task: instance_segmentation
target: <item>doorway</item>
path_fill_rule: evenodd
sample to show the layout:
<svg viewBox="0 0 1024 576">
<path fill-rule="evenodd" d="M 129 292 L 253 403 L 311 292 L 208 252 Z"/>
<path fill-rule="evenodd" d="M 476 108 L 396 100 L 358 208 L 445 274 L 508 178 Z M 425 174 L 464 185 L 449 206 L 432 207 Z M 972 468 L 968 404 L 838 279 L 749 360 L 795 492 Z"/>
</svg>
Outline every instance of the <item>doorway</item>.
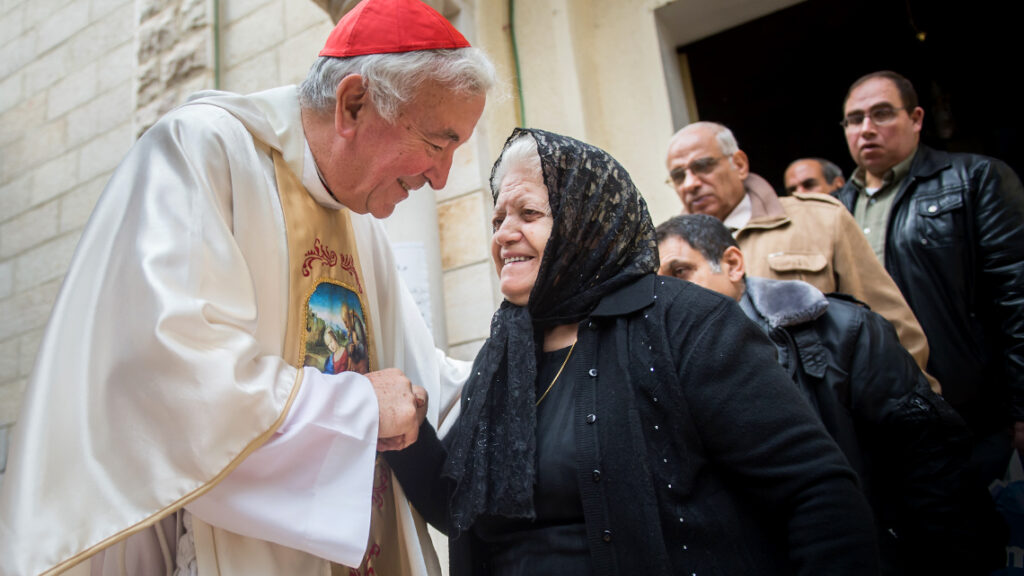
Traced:
<svg viewBox="0 0 1024 576">
<path fill-rule="evenodd" d="M 693 101 L 689 103 L 699 119 L 716 121 L 729 126 L 750 158 L 752 170 L 764 176 L 781 192 L 783 170 L 795 157 L 818 156 L 833 160 L 848 175 L 854 170 L 840 125 L 843 98 L 850 83 L 862 74 L 889 68 L 908 77 L 916 88 L 925 116 L 921 141 L 937 149 L 985 154 L 1005 160 L 1020 176 L 1024 167 L 1024 117 L 1015 104 L 1014 79 L 1019 48 L 1015 43 L 1016 25 L 1008 3 L 995 0 L 975 0 L 955 6 L 923 0 L 809 0 L 677 48 L 681 61 L 685 62 Z"/>
</svg>

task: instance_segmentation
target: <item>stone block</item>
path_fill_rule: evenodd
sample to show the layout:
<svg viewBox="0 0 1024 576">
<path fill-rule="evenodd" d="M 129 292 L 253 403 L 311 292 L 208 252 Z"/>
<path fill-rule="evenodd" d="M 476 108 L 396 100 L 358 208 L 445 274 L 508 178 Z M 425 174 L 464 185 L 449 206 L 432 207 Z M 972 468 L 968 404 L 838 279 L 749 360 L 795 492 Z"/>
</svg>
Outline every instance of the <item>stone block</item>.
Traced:
<svg viewBox="0 0 1024 576">
<path fill-rule="evenodd" d="M 132 86 L 130 82 L 126 82 L 121 85 L 100 95 L 84 105 L 69 111 L 67 118 L 67 146 L 72 147 L 81 144 L 123 123 L 131 120 L 133 107 L 132 96 Z"/>
<path fill-rule="evenodd" d="M 37 32 L 31 29 L 27 29 L 24 33 L 10 41 L 0 45 L 0 78 L 5 78 L 15 71 L 20 69 L 25 66 L 33 59 L 36 54 L 36 48 L 35 48 Z"/>
<path fill-rule="evenodd" d="M 30 0 L 24 2 L 25 8 L 24 22 L 26 27 L 33 27 L 39 24 L 45 20 L 52 17 L 64 6 L 73 1 L 80 3 L 85 3 L 80 0 Z"/>
<path fill-rule="evenodd" d="M 0 487 L 2 487 L 3 476 L 6 470 L 9 449 L 10 435 L 10 426 L 0 427 Z"/>
<path fill-rule="evenodd" d="M 25 78 L 25 94 L 30 95 L 43 92 L 47 88 L 68 75 L 71 71 L 69 52 L 65 47 L 61 47 L 41 56 L 25 66 L 24 70 Z"/>
<path fill-rule="evenodd" d="M 473 361 L 486 339 L 480 339 L 452 346 L 448 350 L 447 355 L 452 358 L 469 361 Z"/>
<path fill-rule="evenodd" d="M 100 21 L 92 24 L 71 38 L 61 49 L 67 48 L 72 69 L 78 69 L 86 64 L 102 60 L 107 55 L 117 47 L 127 42 L 134 43 L 136 26 L 133 16 L 133 10 L 129 8 L 126 10 L 113 12 Z"/>
<path fill-rule="evenodd" d="M 175 4 L 170 4 L 164 0 L 137 0 L 138 18 L 137 23 L 144 23 L 158 14 L 166 8 L 172 12 L 175 8 Z"/>
<path fill-rule="evenodd" d="M 28 378 L 34 368 L 35 362 L 42 339 L 45 333 L 45 328 L 40 328 L 27 333 L 23 335 L 19 338 L 19 348 L 18 371 L 19 376 Z"/>
<path fill-rule="evenodd" d="M 18 256 L 15 260 L 15 292 L 32 290 L 36 286 L 52 280 L 61 278 L 69 266 L 80 235 L 76 231 L 56 238 L 39 246 L 33 248 Z"/>
<path fill-rule="evenodd" d="M 184 0 L 180 7 L 180 15 L 179 30 L 184 33 L 198 30 L 212 25 L 213 21 L 212 14 L 209 12 L 212 8 L 212 4 L 206 0 Z"/>
<path fill-rule="evenodd" d="M 21 214 L 30 206 L 30 189 L 32 182 L 32 174 L 26 174 L 0 187 L 0 223 L 9 221 Z M 0 148 L 0 161 L 9 156 L 5 149 Z M 2 250 L 2 242 L 0 242 L 0 250 Z"/>
<path fill-rule="evenodd" d="M 237 65 L 222 71 L 222 89 L 240 93 L 248 93 L 272 87 L 279 84 L 278 75 L 278 61 L 277 54 L 273 51 L 267 51 L 244 60 Z"/>
<path fill-rule="evenodd" d="M 490 320 L 496 308 L 493 298 L 492 282 L 494 275 L 493 267 L 489 261 L 476 264 L 444 273 L 445 311 L 449 345 L 458 345 L 484 338 L 489 335 Z"/>
<path fill-rule="evenodd" d="M 441 250 L 442 270 L 449 270 L 484 260 L 489 259 L 490 238 L 487 232 L 484 200 L 482 192 L 475 192 L 437 205 Z"/>
<path fill-rule="evenodd" d="M 136 110 L 133 124 L 136 137 L 141 136 L 147 129 L 158 121 L 161 116 L 179 104 L 179 98 L 176 92 L 172 93 L 164 93 L 162 97 Z"/>
<path fill-rule="evenodd" d="M 0 80 L 0 113 L 6 112 L 17 105 L 22 99 L 22 91 L 24 76 L 24 72 L 17 72 L 9 76 Z"/>
<path fill-rule="evenodd" d="M 0 300 L 9 297 L 13 292 L 13 261 L 9 260 L 0 263 Z M 2 379 L 2 373 L 0 373 L 0 379 Z"/>
<path fill-rule="evenodd" d="M 59 81 L 48 89 L 48 102 L 47 119 L 54 119 L 64 114 L 73 108 L 91 100 L 97 94 L 98 80 L 98 73 L 97 64 L 93 62 L 73 72 L 65 78 Z"/>
<path fill-rule="evenodd" d="M 132 23 L 135 23 L 134 19 L 135 1 L 115 0 L 91 0 L 90 5 L 90 21 L 95 22 L 110 17 L 117 11 L 132 14 L 133 18 Z"/>
<path fill-rule="evenodd" d="M 221 26 L 227 26 L 244 18 L 256 10 L 269 4 L 283 4 L 286 0 L 232 0 L 220 3 L 221 15 Z"/>
<path fill-rule="evenodd" d="M 0 342 L 0 382 L 4 382 L 13 380 L 17 378 L 19 368 L 18 364 L 19 360 L 19 338 L 11 338 Z"/>
<path fill-rule="evenodd" d="M 112 50 L 99 61 L 98 82 L 98 89 L 101 93 L 133 80 L 134 68 L 134 45 L 130 42 L 124 42 Z"/>
<path fill-rule="evenodd" d="M 164 52 L 173 44 L 177 36 L 176 31 L 176 24 L 173 11 L 167 10 L 140 24 L 138 30 L 139 43 L 137 57 L 138 63 L 144 63 Z"/>
<path fill-rule="evenodd" d="M 25 379 L 22 379 L 0 384 L 0 425 L 9 431 L 11 425 L 17 422 L 17 418 L 22 404 L 23 392 L 26 383 Z"/>
<path fill-rule="evenodd" d="M 66 119 L 62 117 L 38 127 L 14 146 L 9 155 L 5 151 L 2 167 L 0 171 L 0 181 L 9 179 L 27 173 L 40 164 L 52 158 L 54 154 L 62 152 L 66 144 Z"/>
<path fill-rule="evenodd" d="M 32 178 L 32 187 L 28 190 L 30 206 L 40 205 L 72 189 L 78 182 L 78 151 L 71 151 L 57 157 L 50 161 L 43 164 L 33 171 Z"/>
<path fill-rule="evenodd" d="M 7 299 L 0 301 L 0 341 L 25 334 L 33 330 L 42 329 L 47 321 L 61 283 L 58 279 L 25 292 L 18 293 Z"/>
<path fill-rule="evenodd" d="M 438 202 L 459 196 L 475 190 L 488 189 L 488 185 L 483 176 L 484 170 L 489 175 L 492 161 L 483 160 L 478 153 L 478 147 L 481 143 L 474 133 L 468 141 L 457 149 L 454 154 L 451 168 L 446 185 L 438 194 Z M 486 167 L 480 164 L 485 161 Z"/>
<path fill-rule="evenodd" d="M 89 24 L 89 1 L 75 1 L 67 4 L 55 12 L 48 14 L 46 18 L 39 22 L 37 39 L 36 52 L 41 54 L 71 38 L 74 34 L 83 29 Z"/>
<path fill-rule="evenodd" d="M 5 43 L 19 36 L 25 31 L 24 18 L 24 5 L 17 5 L 8 10 L 4 11 L 0 17 L 0 43 Z"/>
<path fill-rule="evenodd" d="M 212 68 L 208 68 L 204 73 L 197 74 L 175 86 L 175 91 L 178 96 L 178 102 L 184 102 L 194 93 L 205 90 L 210 90 L 214 88 L 214 80 Z"/>
<path fill-rule="evenodd" d="M 330 27 L 313 26 L 289 38 L 279 49 L 280 76 L 275 82 L 281 85 L 301 83 L 305 78 L 310 67 L 316 59 L 318 54 L 330 32 Z M 320 10 L 314 6 L 313 9 Z"/>
<path fill-rule="evenodd" d="M 163 59 L 163 69 L 161 75 L 164 83 L 169 87 L 189 79 L 195 75 L 212 69 L 212 53 L 204 35 L 196 35 L 187 41 L 176 44 Z"/>
<path fill-rule="evenodd" d="M 46 93 L 40 93 L 25 99 L 21 100 L 18 105 L 0 114 L 0 146 L 4 146 L 25 137 L 36 127 L 45 122 L 46 102 Z"/>
<path fill-rule="evenodd" d="M 161 80 L 159 63 L 159 59 L 151 59 L 143 63 L 139 64 L 137 71 L 137 81 L 136 85 L 137 105 L 140 108 L 144 107 L 160 97 L 166 97 L 165 90 L 166 86 Z"/>
<path fill-rule="evenodd" d="M 61 198 L 59 208 L 59 233 L 76 230 L 84 226 L 92 212 L 98 199 L 103 191 L 109 178 L 105 174 L 79 186 Z"/>
<path fill-rule="evenodd" d="M 131 122 L 127 122 L 105 133 L 81 149 L 79 161 L 79 175 L 83 181 L 111 171 L 121 160 L 134 141 Z"/>
<path fill-rule="evenodd" d="M 284 38 L 283 6 L 277 2 L 272 2 L 230 25 L 224 32 L 222 36 L 223 63 L 229 68 L 239 64 L 244 60 L 281 44 Z"/>
<path fill-rule="evenodd" d="M 36 245 L 53 238 L 56 234 L 58 223 L 58 207 L 56 202 L 50 202 L 25 212 L 20 215 L 0 224 L 0 259 L 6 259 L 23 252 Z"/>
<path fill-rule="evenodd" d="M 285 30 L 288 37 L 293 37 L 311 28 L 315 28 L 320 37 L 321 48 L 334 25 L 329 16 L 323 9 L 311 2 L 284 2 L 285 20 Z"/>
</svg>

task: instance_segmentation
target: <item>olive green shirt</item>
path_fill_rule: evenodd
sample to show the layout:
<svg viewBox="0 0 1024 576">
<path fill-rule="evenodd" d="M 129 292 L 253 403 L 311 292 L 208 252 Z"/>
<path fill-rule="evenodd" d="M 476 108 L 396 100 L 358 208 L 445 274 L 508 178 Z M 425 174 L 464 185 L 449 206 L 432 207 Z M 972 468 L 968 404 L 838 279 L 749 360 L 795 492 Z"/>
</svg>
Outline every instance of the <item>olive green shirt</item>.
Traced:
<svg viewBox="0 0 1024 576">
<path fill-rule="evenodd" d="M 854 173 L 852 180 L 858 190 L 858 200 L 855 205 L 854 218 L 867 238 L 872 249 L 884 266 L 885 262 L 885 253 L 886 228 L 893 202 L 902 182 L 909 172 L 910 166 L 916 153 L 916 148 L 912 154 L 896 165 L 884 176 L 882 187 L 873 190 L 866 187 L 865 172 L 864 168 L 858 168 Z"/>
</svg>

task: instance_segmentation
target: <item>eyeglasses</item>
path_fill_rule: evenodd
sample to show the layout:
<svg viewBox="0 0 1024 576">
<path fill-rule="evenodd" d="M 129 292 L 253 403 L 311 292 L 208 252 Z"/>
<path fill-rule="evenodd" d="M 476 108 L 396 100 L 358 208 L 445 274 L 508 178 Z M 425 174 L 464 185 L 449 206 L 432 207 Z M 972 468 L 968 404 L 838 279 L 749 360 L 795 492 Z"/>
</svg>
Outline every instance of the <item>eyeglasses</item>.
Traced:
<svg viewBox="0 0 1024 576">
<path fill-rule="evenodd" d="M 870 118 L 871 122 L 876 125 L 885 125 L 890 123 L 896 119 L 899 110 L 906 110 L 906 107 L 899 107 L 883 106 L 871 110 L 866 114 L 862 112 L 856 112 L 846 115 L 839 124 L 846 130 L 851 130 L 859 128 L 863 123 L 866 118 Z"/>
<path fill-rule="evenodd" d="M 717 157 L 710 157 L 700 158 L 687 165 L 677 167 L 671 171 L 666 183 L 671 185 L 678 186 L 685 182 L 687 170 L 697 177 L 707 175 L 714 171 L 720 161 L 726 158 L 726 156 L 719 156 Z"/>
</svg>

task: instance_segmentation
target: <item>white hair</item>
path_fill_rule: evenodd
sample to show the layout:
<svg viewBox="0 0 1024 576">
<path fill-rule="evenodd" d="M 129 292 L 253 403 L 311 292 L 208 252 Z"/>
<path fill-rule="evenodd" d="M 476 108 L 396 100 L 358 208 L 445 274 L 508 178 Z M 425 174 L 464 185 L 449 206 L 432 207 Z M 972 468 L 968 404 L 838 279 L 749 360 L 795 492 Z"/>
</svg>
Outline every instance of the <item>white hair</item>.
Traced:
<svg viewBox="0 0 1024 576">
<path fill-rule="evenodd" d="M 737 141 L 734 135 L 728 127 L 719 123 L 707 121 L 698 121 L 690 124 L 679 130 L 673 138 L 691 130 L 702 129 L 709 130 L 714 134 L 723 155 L 729 158 L 730 164 L 734 166 L 732 157 L 740 149 Z"/>
<path fill-rule="evenodd" d="M 321 57 L 316 60 L 299 88 L 300 103 L 302 107 L 320 112 L 331 112 L 335 108 L 337 87 L 344 78 L 353 74 L 362 75 L 363 87 L 368 90 L 371 102 L 382 118 L 391 123 L 396 120 L 401 106 L 411 100 L 422 83 L 429 80 L 437 82 L 458 94 L 485 94 L 498 82 L 494 66 L 483 52 L 476 48 L 469 47 L 459 49 L 423 50 L 400 53 L 373 54 L 343 58 Z"/>
<path fill-rule="evenodd" d="M 500 190 L 501 183 L 510 168 L 514 166 L 524 169 L 529 177 L 534 177 L 539 182 L 543 183 L 543 175 L 537 143 L 533 136 L 527 132 L 523 132 L 507 146 L 499 158 L 494 168 L 490 182 L 492 195 L 496 199 Z"/>
</svg>

